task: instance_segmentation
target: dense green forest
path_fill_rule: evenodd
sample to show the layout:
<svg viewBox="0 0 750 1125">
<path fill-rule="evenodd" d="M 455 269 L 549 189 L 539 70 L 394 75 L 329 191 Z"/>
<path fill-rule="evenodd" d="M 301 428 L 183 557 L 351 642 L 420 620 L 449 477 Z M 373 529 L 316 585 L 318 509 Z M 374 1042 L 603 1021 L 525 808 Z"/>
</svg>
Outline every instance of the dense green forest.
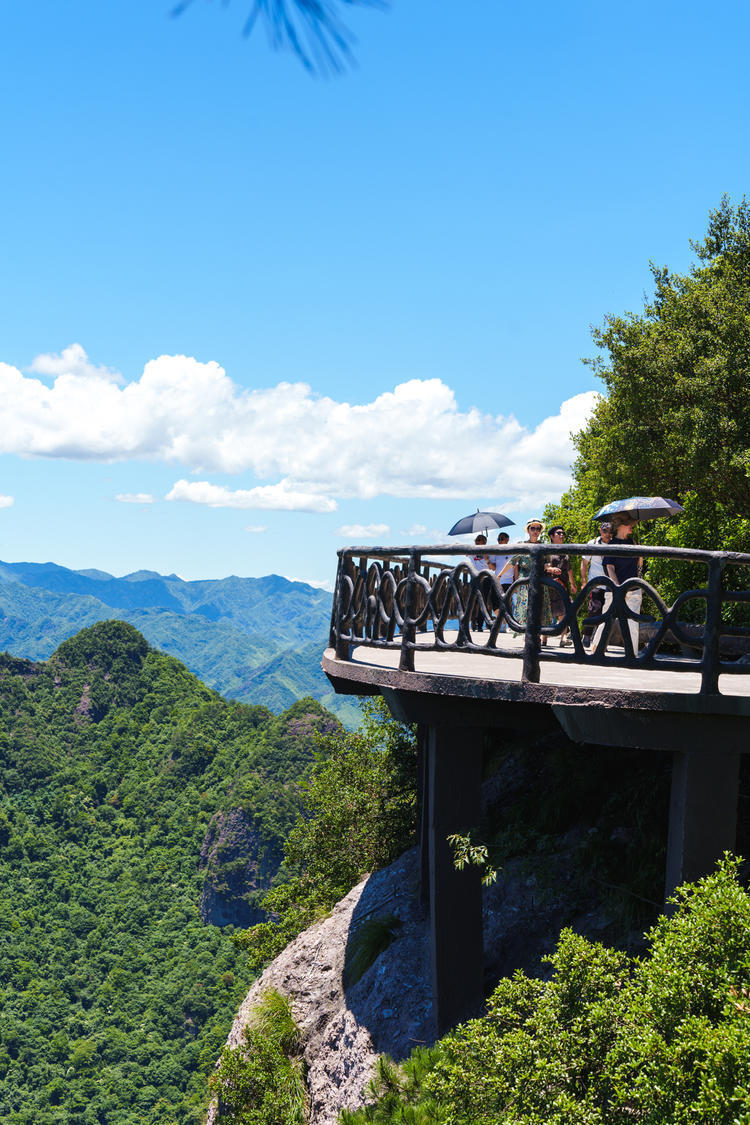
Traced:
<svg viewBox="0 0 750 1125">
<path fill-rule="evenodd" d="M 301 783 L 312 763 L 317 732 L 332 733 L 339 725 L 316 701 L 304 699 L 277 718 L 265 708 L 227 702 L 202 684 L 174 659 L 151 649 L 138 631 L 121 622 L 104 622 L 66 641 L 47 663 L 37 664 L 5 655 L 0 658 L 0 752 L 3 768 L 0 796 L 0 990 L 0 1119 L 10 1125 L 122 1125 L 198 1123 L 205 1108 L 206 1082 L 253 972 L 246 953 L 231 941 L 232 926 L 221 929 L 202 920 L 198 905 L 209 874 L 200 855 L 207 839 L 213 841 L 211 880 L 218 894 L 236 884 L 237 868 L 248 864 L 228 846 L 223 865 L 220 825 L 241 812 L 250 829 L 259 881 L 245 895 L 259 897 L 281 855 L 283 843 L 301 808 Z"/>
</svg>

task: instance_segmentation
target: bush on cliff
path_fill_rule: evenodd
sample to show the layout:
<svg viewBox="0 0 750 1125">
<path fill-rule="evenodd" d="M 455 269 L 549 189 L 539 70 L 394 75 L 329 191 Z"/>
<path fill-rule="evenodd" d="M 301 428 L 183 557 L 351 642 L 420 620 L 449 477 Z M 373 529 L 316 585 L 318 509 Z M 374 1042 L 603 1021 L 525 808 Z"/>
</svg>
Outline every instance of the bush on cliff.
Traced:
<svg viewBox="0 0 750 1125">
<path fill-rule="evenodd" d="M 254 1009 L 244 1033 L 244 1044 L 235 1048 L 225 1047 L 220 1057 L 216 1073 L 211 1077 L 209 1085 L 212 1093 L 217 1098 L 219 1119 L 224 1125 L 302 1125 L 306 1119 L 306 1097 L 303 1063 L 298 1050 L 299 1034 L 293 1018 L 289 1000 L 273 989 L 263 995 Z"/>
<path fill-rule="evenodd" d="M 677 890 L 675 915 L 661 918 L 647 935 L 651 950 L 641 960 L 564 931 L 550 961 L 554 974 L 549 982 L 530 979 L 520 972 L 502 981 L 490 999 L 486 1016 L 467 1023 L 443 1039 L 432 1052 L 421 1052 L 403 1068 L 385 1062 L 375 1079 L 372 1106 L 342 1115 L 343 1125 L 387 1125 L 407 1121 L 427 1125 L 646 1125 L 750 1125 L 750 897 L 737 880 L 737 861 L 727 857 L 712 876 Z"/>
</svg>

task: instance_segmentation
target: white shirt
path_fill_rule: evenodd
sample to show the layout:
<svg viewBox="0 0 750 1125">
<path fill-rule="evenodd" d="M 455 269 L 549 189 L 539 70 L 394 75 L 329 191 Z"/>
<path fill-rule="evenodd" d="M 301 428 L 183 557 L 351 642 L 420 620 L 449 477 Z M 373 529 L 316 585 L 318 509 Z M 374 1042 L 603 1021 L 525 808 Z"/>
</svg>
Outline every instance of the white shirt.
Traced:
<svg viewBox="0 0 750 1125">
<path fill-rule="evenodd" d="M 504 553 L 495 555 L 490 557 L 495 569 L 495 573 L 499 576 L 512 554 L 510 548 Z M 499 580 L 501 585 L 510 585 L 513 580 L 513 571 L 511 567 Z"/>
<path fill-rule="evenodd" d="M 595 556 L 582 556 L 589 564 L 588 576 L 587 581 L 597 578 L 605 577 L 604 564 L 603 566 L 604 555 L 599 555 Z M 588 541 L 588 545 L 606 545 L 601 537 L 600 536 Z"/>
<path fill-rule="evenodd" d="M 476 571 L 481 571 L 489 569 L 489 557 L 486 555 L 475 555 L 470 557 Z"/>
</svg>

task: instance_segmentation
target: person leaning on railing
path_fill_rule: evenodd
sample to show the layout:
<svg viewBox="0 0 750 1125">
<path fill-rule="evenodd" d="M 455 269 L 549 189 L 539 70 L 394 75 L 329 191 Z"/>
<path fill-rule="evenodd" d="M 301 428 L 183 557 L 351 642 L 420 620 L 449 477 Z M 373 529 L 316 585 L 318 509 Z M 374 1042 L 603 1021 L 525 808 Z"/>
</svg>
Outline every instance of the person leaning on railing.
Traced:
<svg viewBox="0 0 750 1125">
<path fill-rule="evenodd" d="M 634 555 L 604 556 L 605 574 L 617 585 L 621 585 L 629 579 L 638 577 L 642 566 L 642 559 Z M 622 512 L 614 515 L 611 521 L 613 534 L 612 545 L 633 545 L 633 531 L 638 521 L 632 513 Z M 642 588 L 629 589 L 625 598 L 626 605 L 635 613 L 640 613 L 642 598 Z M 628 618 L 628 624 L 634 652 L 637 656 L 639 645 L 639 622 Z M 596 649 L 605 626 L 609 632 L 609 623 L 603 622 L 597 627 L 591 646 Z M 606 612 L 613 600 L 612 590 L 606 589 L 602 612 Z"/>
</svg>

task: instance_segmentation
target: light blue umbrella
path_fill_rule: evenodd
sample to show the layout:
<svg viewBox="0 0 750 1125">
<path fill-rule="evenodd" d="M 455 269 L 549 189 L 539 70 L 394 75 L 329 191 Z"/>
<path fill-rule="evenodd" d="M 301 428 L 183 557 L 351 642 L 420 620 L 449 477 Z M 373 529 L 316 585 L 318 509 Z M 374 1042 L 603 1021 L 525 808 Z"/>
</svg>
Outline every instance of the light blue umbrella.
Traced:
<svg viewBox="0 0 750 1125">
<path fill-rule="evenodd" d="M 631 512 L 639 521 L 652 519 L 679 514 L 685 510 L 676 501 L 658 496 L 633 496 L 628 498 L 614 501 L 601 508 L 594 516 L 593 520 L 602 520 L 621 512 Z"/>
</svg>

